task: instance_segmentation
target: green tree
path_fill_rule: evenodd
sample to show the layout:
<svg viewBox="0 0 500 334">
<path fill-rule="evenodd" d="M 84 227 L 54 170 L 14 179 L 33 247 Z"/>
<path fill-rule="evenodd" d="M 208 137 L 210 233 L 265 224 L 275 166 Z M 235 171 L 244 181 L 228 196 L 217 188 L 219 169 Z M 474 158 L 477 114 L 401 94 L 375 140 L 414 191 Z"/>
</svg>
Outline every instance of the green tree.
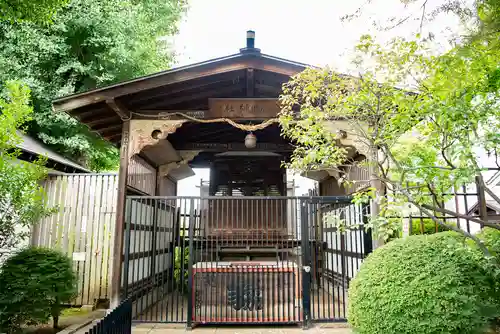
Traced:
<svg viewBox="0 0 500 334">
<path fill-rule="evenodd" d="M 25 122 L 30 120 L 33 112 L 29 104 L 30 95 L 29 90 L 26 86 L 16 82 L 7 82 L 4 97 L 0 99 L 0 148 L 0 249 L 9 250 L 16 246 L 28 235 L 30 226 L 44 216 L 50 214 L 51 210 L 44 206 L 44 193 L 38 182 L 47 174 L 43 165 L 45 159 L 40 159 L 32 163 L 16 160 L 20 153 L 16 146 L 21 140 L 18 130 Z M 0 251 L 0 263 L 6 255 Z"/>
<path fill-rule="evenodd" d="M 25 82 L 32 90 L 34 113 L 33 119 L 28 128 L 29 132 L 42 140 L 58 151 L 86 165 L 93 170 L 108 170 L 116 168 L 118 160 L 118 151 L 92 133 L 88 129 L 66 114 L 52 112 L 51 102 L 54 98 L 87 90 L 112 83 L 129 79 L 168 68 L 174 59 L 164 38 L 176 33 L 179 20 L 186 8 L 185 0 L 147 0 L 143 1 L 127 0 L 72 0 L 52 17 L 52 25 L 40 25 L 29 22 L 0 21 L 0 82 L 13 79 Z"/>
<path fill-rule="evenodd" d="M 408 203 L 417 208 L 436 223 L 457 231 L 475 240 L 485 253 L 490 254 L 476 237 L 454 226 L 445 224 L 434 212 L 467 218 L 494 228 L 498 226 L 467 215 L 449 211 L 440 204 L 447 201 L 454 188 L 478 178 L 483 185 L 482 174 L 484 166 L 479 165 L 478 152 L 488 152 L 496 156 L 500 153 L 498 91 L 500 85 L 498 33 L 491 33 L 486 37 L 472 39 L 442 55 L 435 55 L 424 41 L 394 40 L 387 46 L 378 44 L 369 36 L 364 36 L 357 47 L 355 61 L 360 74 L 355 77 L 341 76 L 328 69 L 309 69 L 298 75 L 285 85 L 281 99 L 282 109 L 280 120 L 284 133 L 298 144 L 289 166 L 301 170 L 328 168 L 337 170 L 342 176 L 347 171 L 342 166 L 356 164 L 370 170 L 370 180 L 378 198 L 378 218 L 371 220 L 375 227 L 387 225 L 392 214 Z M 347 137 L 356 139 L 366 148 L 368 161 L 349 161 L 349 151 L 340 144 L 343 140 L 324 124 L 340 120 L 347 122 Z M 500 203 L 499 198 L 486 186 L 486 191 Z M 383 201 L 384 192 L 391 193 Z"/>
<path fill-rule="evenodd" d="M 67 4 L 68 0 L 5 0 L 0 3 L 0 20 L 21 21 L 27 21 L 39 23 L 47 23 L 51 19 L 55 12 Z"/>
</svg>

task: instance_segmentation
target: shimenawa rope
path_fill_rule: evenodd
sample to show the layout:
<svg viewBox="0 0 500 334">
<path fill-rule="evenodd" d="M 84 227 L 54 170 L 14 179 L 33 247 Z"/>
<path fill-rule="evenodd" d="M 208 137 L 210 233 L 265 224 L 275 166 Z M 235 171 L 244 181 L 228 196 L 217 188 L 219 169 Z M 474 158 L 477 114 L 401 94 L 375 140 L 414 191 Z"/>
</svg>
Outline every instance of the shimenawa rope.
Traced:
<svg viewBox="0 0 500 334">
<path fill-rule="evenodd" d="M 225 122 L 243 131 L 251 132 L 264 129 L 269 126 L 273 124 L 278 122 L 278 118 L 273 118 L 265 121 L 259 124 L 244 124 L 238 123 L 230 119 L 226 118 L 219 118 L 207 120 L 201 119 L 196 118 L 183 113 L 179 112 L 168 113 L 167 115 L 153 115 L 145 114 L 134 112 L 131 113 L 140 116 L 154 118 L 159 118 L 167 116 L 175 115 L 183 117 L 194 122 L 203 123 L 223 123 Z"/>
</svg>

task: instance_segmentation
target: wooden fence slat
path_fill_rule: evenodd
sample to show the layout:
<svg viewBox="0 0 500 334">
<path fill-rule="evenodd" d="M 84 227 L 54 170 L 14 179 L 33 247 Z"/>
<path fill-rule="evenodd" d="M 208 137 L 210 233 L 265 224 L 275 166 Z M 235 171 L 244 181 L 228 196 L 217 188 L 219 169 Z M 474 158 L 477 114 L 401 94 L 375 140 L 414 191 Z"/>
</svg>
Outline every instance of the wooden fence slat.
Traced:
<svg viewBox="0 0 500 334">
<path fill-rule="evenodd" d="M 41 237 L 43 241 L 43 245 L 50 245 L 50 228 L 52 219 L 52 215 L 44 219 L 42 224 Z M 50 183 L 47 192 L 47 198 L 49 206 L 51 207 L 55 204 L 53 199 L 54 195 L 54 191 L 56 184 L 57 181 L 53 183 Z"/>
<path fill-rule="evenodd" d="M 82 244 L 81 240 L 82 236 L 81 229 L 82 231 L 82 225 L 86 224 L 84 214 L 84 195 L 85 189 L 86 175 L 79 178 L 77 193 L 78 199 L 76 205 L 76 213 L 75 236 L 75 253 L 79 253 L 75 264 L 78 277 L 78 294 L 77 301 L 79 301 L 79 304 L 83 304 L 83 288 L 85 279 L 83 275 L 83 266 L 84 262 L 80 260 L 80 255 L 82 252 Z"/>
<path fill-rule="evenodd" d="M 100 275 L 100 271 L 98 267 L 100 250 L 103 242 L 100 242 L 101 234 L 101 203 L 103 187 L 103 179 L 95 177 L 95 188 L 93 209 L 92 222 L 92 233 L 91 256 L 91 262 L 90 271 L 88 275 L 90 277 L 89 288 L 89 298 L 92 303 L 95 303 L 99 298 L 99 280 L 97 275 Z"/>
<path fill-rule="evenodd" d="M 62 234 L 62 243 L 61 250 L 69 255 L 69 235 L 70 227 L 68 223 L 70 215 L 70 211 L 72 199 L 74 195 L 72 191 L 71 179 L 66 176 L 62 177 L 62 181 L 65 192 L 63 207 L 62 206 L 63 214 L 62 221 L 60 221 Z"/>
<path fill-rule="evenodd" d="M 114 246 L 114 240 L 113 240 L 115 224 L 117 211 L 116 203 L 117 205 L 118 185 L 118 177 L 114 176 L 111 181 L 112 187 L 111 186 L 112 191 L 107 191 L 107 232 L 107 236 L 105 246 L 106 254 L 105 252 L 104 259 L 103 268 L 105 271 L 102 276 L 105 278 L 105 284 L 102 285 L 106 287 L 106 297 L 111 293 L 111 284 L 112 284 L 110 267 L 111 269 L 111 252 Z"/>
<path fill-rule="evenodd" d="M 50 244 L 52 248 L 56 248 L 57 230 L 57 223 L 59 219 L 60 211 L 58 207 L 58 212 L 55 214 L 51 216 L 51 220 L 49 226 L 48 224 L 49 236 L 50 239 L 49 244 Z M 61 180 L 57 179 L 57 183 L 53 190 L 53 205 L 56 206 L 59 204 L 60 198 L 61 188 L 59 184 Z"/>
<path fill-rule="evenodd" d="M 107 298 L 109 292 L 108 288 L 109 278 L 109 257 L 111 249 L 112 227 L 114 226 L 116 210 L 116 194 L 117 190 L 116 185 L 116 177 L 107 176 L 106 181 L 107 185 L 106 190 L 103 194 L 105 201 L 104 213 L 102 258 L 101 275 L 101 280 L 100 285 L 102 290 L 101 293 L 101 298 Z"/>
<path fill-rule="evenodd" d="M 65 224 L 64 224 L 66 212 L 66 205 L 67 187 L 66 178 L 62 176 L 60 178 L 60 202 L 58 203 L 60 214 L 58 218 L 57 225 L 57 231 L 55 243 L 56 246 L 59 250 L 64 251 L 64 228 Z"/>
<path fill-rule="evenodd" d="M 103 286 L 102 276 L 103 274 L 103 256 L 106 237 L 105 235 L 106 231 L 106 211 L 107 207 L 106 198 L 106 192 L 110 191 L 109 186 L 109 177 L 105 177 L 100 180 L 101 187 L 100 198 L 101 199 L 100 206 L 99 215 L 97 216 L 98 222 L 98 244 L 97 255 L 96 260 L 97 264 L 94 276 L 95 285 L 99 287 L 96 293 L 99 299 L 105 299 L 104 291 L 106 290 Z"/>
<path fill-rule="evenodd" d="M 83 290 L 83 303 L 87 305 L 92 304 L 89 299 L 90 272 L 90 268 L 92 253 L 92 227 L 93 223 L 92 218 L 92 212 L 94 204 L 95 180 L 94 176 L 91 175 L 86 177 L 86 195 L 84 198 L 85 207 L 84 212 L 86 225 L 82 227 L 82 239 L 84 243 L 83 251 L 85 252 L 85 260 L 83 268 L 84 283 Z"/>
<path fill-rule="evenodd" d="M 68 176 L 70 187 L 70 191 L 73 195 L 71 198 L 71 203 L 68 209 L 69 213 L 69 219 L 67 223 L 68 225 L 68 255 L 72 258 L 75 251 L 76 241 L 76 223 L 78 218 L 77 215 L 78 195 L 79 177 L 72 176 Z"/>
</svg>

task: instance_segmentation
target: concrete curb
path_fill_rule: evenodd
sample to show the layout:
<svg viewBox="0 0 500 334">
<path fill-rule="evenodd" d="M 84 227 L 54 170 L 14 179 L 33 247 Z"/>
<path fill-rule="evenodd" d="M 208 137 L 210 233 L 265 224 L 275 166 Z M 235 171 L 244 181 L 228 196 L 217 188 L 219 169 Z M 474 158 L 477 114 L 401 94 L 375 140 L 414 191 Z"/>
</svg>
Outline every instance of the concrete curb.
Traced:
<svg viewBox="0 0 500 334">
<path fill-rule="evenodd" d="M 100 320 L 88 319 L 84 322 L 79 324 L 75 324 L 68 327 L 57 333 L 60 334 L 73 334 L 80 330 L 81 329 L 88 326 L 94 322 L 98 323 L 97 322 Z"/>
<path fill-rule="evenodd" d="M 106 316 L 106 310 L 98 310 L 100 311 L 95 311 L 91 313 L 89 317 L 76 324 L 75 324 L 68 327 L 57 333 L 60 334 L 77 334 L 84 333 L 89 329 L 99 322 L 102 318 Z"/>
</svg>

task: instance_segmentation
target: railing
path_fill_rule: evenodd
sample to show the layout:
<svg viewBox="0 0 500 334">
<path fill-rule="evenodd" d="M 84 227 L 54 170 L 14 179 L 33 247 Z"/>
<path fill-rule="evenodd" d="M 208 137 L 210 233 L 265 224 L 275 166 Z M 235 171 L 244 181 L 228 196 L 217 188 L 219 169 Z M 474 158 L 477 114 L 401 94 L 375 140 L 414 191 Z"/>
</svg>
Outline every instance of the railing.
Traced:
<svg viewBox="0 0 500 334">
<path fill-rule="evenodd" d="M 87 334 L 130 334 L 132 325 L 132 303 L 128 298 L 119 305 L 119 306 L 114 309 L 94 326 L 85 333 Z"/>
</svg>

